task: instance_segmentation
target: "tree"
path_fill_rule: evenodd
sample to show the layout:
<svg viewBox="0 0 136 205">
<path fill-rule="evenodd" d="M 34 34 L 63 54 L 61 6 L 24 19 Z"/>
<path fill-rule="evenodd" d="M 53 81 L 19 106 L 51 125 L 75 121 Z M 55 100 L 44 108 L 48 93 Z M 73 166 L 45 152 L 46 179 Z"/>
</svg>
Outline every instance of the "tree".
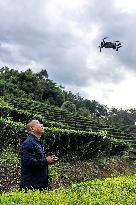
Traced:
<svg viewBox="0 0 136 205">
<path fill-rule="evenodd" d="M 89 118 L 90 116 L 90 111 L 88 109 L 84 108 L 83 109 L 82 107 L 78 109 L 78 112 L 81 116 Z"/>
<path fill-rule="evenodd" d="M 72 113 L 75 113 L 76 111 L 76 105 L 73 103 L 69 101 L 65 101 L 62 105 L 61 107 L 62 109 Z"/>
<path fill-rule="evenodd" d="M 36 73 L 37 77 L 41 80 L 46 80 L 48 78 L 48 74 L 46 69 L 42 69 L 39 73 Z"/>
</svg>

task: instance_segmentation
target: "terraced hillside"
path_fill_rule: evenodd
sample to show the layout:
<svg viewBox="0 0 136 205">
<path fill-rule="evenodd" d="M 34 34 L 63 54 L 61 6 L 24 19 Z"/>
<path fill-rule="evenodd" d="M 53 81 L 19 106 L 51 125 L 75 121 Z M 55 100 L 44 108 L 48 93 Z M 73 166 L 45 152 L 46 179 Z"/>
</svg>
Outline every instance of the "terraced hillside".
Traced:
<svg viewBox="0 0 136 205">
<path fill-rule="evenodd" d="M 31 118 L 37 117 L 40 121 L 41 119 L 47 127 L 56 127 L 64 129 L 82 130 L 86 131 L 99 132 L 106 136 L 113 139 L 118 139 L 116 140 L 127 142 L 130 146 L 129 158 L 132 160 L 136 160 L 136 133 L 134 129 L 130 131 L 131 130 L 113 128 L 105 123 L 106 124 L 102 124 L 99 120 L 99 122 L 94 120 L 81 117 L 68 112 L 57 107 L 35 101 L 24 99 L 19 98 L 9 99 L 0 98 L 0 109 L 1 117 L 12 120 L 15 122 L 25 122 Z"/>
</svg>

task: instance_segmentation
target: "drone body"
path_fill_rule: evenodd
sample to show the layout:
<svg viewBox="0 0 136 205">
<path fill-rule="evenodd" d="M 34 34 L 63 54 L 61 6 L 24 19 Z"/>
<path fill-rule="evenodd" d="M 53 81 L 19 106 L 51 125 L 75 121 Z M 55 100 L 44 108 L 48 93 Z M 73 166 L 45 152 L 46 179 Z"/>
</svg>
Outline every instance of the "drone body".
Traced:
<svg viewBox="0 0 136 205">
<path fill-rule="evenodd" d="M 104 48 L 111 48 L 116 50 L 117 52 L 119 48 L 122 47 L 121 42 L 119 41 L 110 42 L 106 42 L 105 39 L 109 37 L 104 37 L 106 38 L 103 38 L 101 43 L 99 47 L 100 47 L 100 51 L 101 53 L 101 49 Z"/>
</svg>

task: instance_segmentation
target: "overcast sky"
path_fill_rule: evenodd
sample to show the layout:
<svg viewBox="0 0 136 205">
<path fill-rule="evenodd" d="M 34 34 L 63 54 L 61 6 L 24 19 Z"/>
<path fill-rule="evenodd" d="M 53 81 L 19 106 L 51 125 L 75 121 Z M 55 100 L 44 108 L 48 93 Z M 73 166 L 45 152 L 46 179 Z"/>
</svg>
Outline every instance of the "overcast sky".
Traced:
<svg viewBox="0 0 136 205">
<path fill-rule="evenodd" d="M 82 97 L 96 101 L 109 107 L 114 107 L 126 109 L 131 108 L 136 108 L 136 42 L 135 38 L 136 32 L 136 0 L 48 0 L 0 0 L 0 67 L 6 66 L 21 70 L 25 70 L 30 68 L 34 71 L 39 71 L 42 69 L 46 69 L 51 79 L 57 83 L 64 86 L 66 90 L 70 90 L 75 93 L 79 92 Z M 112 49 L 103 48 L 101 54 L 98 47 L 103 37 L 108 37 L 108 41 L 120 40 L 123 45 L 118 52 Z"/>
</svg>

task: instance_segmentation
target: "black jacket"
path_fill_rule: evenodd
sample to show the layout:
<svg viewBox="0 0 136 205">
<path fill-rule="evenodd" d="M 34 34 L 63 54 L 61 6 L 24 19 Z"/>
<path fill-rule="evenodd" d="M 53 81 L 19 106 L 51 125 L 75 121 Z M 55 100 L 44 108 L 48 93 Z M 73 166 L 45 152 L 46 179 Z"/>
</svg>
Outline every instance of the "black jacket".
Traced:
<svg viewBox="0 0 136 205">
<path fill-rule="evenodd" d="M 48 162 L 47 162 L 43 146 L 41 140 L 40 140 L 35 136 L 31 134 L 29 134 L 26 140 L 23 142 L 21 152 L 21 180 L 20 187 L 25 189 L 27 188 L 32 189 L 30 188 L 38 189 L 42 189 L 47 188 L 48 184 Z"/>
</svg>

